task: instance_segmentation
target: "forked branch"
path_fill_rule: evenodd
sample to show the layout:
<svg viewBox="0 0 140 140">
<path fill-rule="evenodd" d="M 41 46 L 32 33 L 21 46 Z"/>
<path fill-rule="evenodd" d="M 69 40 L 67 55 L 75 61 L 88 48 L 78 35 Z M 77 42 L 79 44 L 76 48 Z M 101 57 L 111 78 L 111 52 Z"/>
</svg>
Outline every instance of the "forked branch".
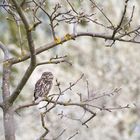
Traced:
<svg viewBox="0 0 140 140">
<path fill-rule="evenodd" d="M 30 28 L 30 26 L 24 13 L 19 5 L 16 1 L 17 0 L 12 0 L 13 4 L 14 4 L 18 14 L 19 14 L 20 17 L 24 25 L 26 32 L 28 44 L 30 53 L 29 55 L 31 59 L 30 64 L 26 71 L 21 80 L 12 94 L 9 99 L 9 102 L 12 103 L 14 102 L 20 93 L 22 89 L 26 83 L 33 71 L 35 67 L 36 63 L 36 56 L 34 44 L 31 31 Z"/>
</svg>

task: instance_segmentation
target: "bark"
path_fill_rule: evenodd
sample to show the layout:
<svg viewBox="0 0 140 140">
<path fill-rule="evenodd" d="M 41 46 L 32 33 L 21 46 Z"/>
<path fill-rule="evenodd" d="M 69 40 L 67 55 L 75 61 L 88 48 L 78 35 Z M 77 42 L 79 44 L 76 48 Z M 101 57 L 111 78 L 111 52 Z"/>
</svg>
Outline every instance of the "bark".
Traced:
<svg viewBox="0 0 140 140">
<path fill-rule="evenodd" d="M 7 99 L 9 98 L 10 94 L 10 80 L 11 66 L 10 62 L 8 60 L 4 62 L 3 63 L 3 78 L 2 87 L 3 103 L 3 118 L 4 128 L 5 136 L 5 140 L 15 140 L 15 133 L 14 118 L 14 114 L 12 104 L 10 104 L 10 103 Z"/>
<path fill-rule="evenodd" d="M 14 113 L 12 107 L 9 107 L 8 110 L 3 110 L 4 119 L 3 117 L 4 121 L 3 120 L 4 123 L 4 128 L 5 136 L 5 140 L 15 140 L 15 132 L 14 117 Z"/>
</svg>

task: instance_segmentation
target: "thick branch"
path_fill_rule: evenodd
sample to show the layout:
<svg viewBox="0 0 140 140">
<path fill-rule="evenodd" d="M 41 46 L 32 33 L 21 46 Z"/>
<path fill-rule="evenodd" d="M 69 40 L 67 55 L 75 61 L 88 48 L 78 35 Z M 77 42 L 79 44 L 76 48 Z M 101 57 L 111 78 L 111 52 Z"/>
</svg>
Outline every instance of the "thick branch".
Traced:
<svg viewBox="0 0 140 140">
<path fill-rule="evenodd" d="M 34 68 L 31 64 L 26 71 L 20 82 L 17 86 L 16 88 L 12 94 L 9 98 L 10 103 L 13 103 L 16 99 L 20 93 L 27 81 L 32 73 L 34 69 Z"/>
<path fill-rule="evenodd" d="M 50 103 L 56 104 L 56 105 L 69 106 L 78 106 L 85 109 L 86 110 L 92 114 L 95 112 L 91 111 L 93 110 L 86 108 L 89 107 L 95 108 L 101 110 L 110 111 L 111 112 L 113 110 L 119 110 L 127 108 L 130 108 L 129 105 L 122 106 L 109 108 L 110 107 L 101 107 L 93 105 L 86 103 L 82 103 L 72 102 L 74 103 L 69 102 L 65 102 L 57 101 L 57 104 L 56 101 L 51 99 L 50 99 L 46 99 L 43 101 L 46 101 Z M 34 106 L 38 104 L 39 103 L 28 103 L 30 104 L 21 105 L 16 108 L 15 109 L 16 112 L 22 109 Z"/>
<path fill-rule="evenodd" d="M 36 59 L 35 55 L 36 57 L 35 53 L 34 42 L 33 44 L 32 34 L 30 28 L 30 26 L 28 22 L 26 17 L 25 17 L 24 13 L 18 4 L 15 0 L 12 0 L 12 2 L 13 2 L 20 17 L 25 27 L 26 32 L 27 36 L 28 44 L 30 53 L 31 61 L 31 62 L 34 66 L 36 62 L 36 61 L 35 57 Z"/>
<path fill-rule="evenodd" d="M 3 74 L 2 87 L 2 91 L 3 101 L 5 101 L 10 95 L 10 89 L 9 91 L 10 85 L 10 80 L 11 66 L 9 62 L 7 60 L 5 63 L 4 61 L 3 68 Z"/>
<path fill-rule="evenodd" d="M 37 63 L 36 66 L 44 65 L 49 64 L 59 64 L 65 62 L 63 63 L 68 63 L 69 65 L 73 65 L 71 63 L 66 60 L 52 60 L 54 61 L 49 61 Z"/>
<path fill-rule="evenodd" d="M 83 32 L 79 32 L 81 33 L 77 33 L 77 35 L 71 34 L 71 38 L 74 39 L 78 38 L 79 37 L 85 36 L 86 38 L 86 36 L 90 37 L 101 38 L 107 40 L 112 40 L 112 35 L 106 35 L 103 33 L 97 33 Z M 35 54 L 37 55 L 45 51 L 55 47 L 59 45 L 68 41 L 70 41 L 65 38 L 66 37 L 61 38 L 61 42 L 59 43 L 57 43 L 54 41 L 48 44 L 46 44 L 42 46 L 41 46 L 37 49 L 35 50 Z M 12 59 L 12 63 L 15 64 L 20 63 L 18 62 L 22 62 L 30 58 L 30 54 L 26 54 L 25 56 L 19 59 L 15 58 Z M 137 43 L 138 43 L 139 45 L 140 41 L 131 40 L 121 39 L 119 35 L 118 37 L 114 37 L 113 40 L 124 42 Z M 131 33 L 133 32 L 132 30 Z"/>
<path fill-rule="evenodd" d="M 12 107 L 9 102 L 7 102 L 8 97 L 9 99 L 10 93 L 10 80 L 11 66 L 11 62 L 9 60 L 9 53 L 7 48 L 0 42 L 0 47 L 4 53 L 4 57 L 2 77 L 2 91 L 3 103 L 0 103 L 0 106 L 3 110 L 3 120 L 5 135 L 5 140 L 15 140 L 15 134 L 14 121 L 13 116 Z"/>
<path fill-rule="evenodd" d="M 27 37 L 29 49 L 30 53 L 29 56 L 31 59 L 30 64 L 24 75 L 18 85 L 13 93 L 10 97 L 9 99 L 12 104 L 16 98 L 17 98 L 20 93 L 20 92 L 26 83 L 33 71 L 35 67 L 36 63 L 36 57 L 34 45 L 32 37 L 32 35 L 29 24 L 24 14 L 24 13 L 18 4 L 15 0 L 12 0 L 13 4 L 14 4 L 19 15 L 25 27 Z"/>
<path fill-rule="evenodd" d="M 3 101 L 5 101 L 8 96 L 9 98 L 10 94 L 9 87 L 10 75 L 10 71 L 11 65 L 9 61 L 8 62 L 9 56 L 9 52 L 5 45 L 0 42 L 0 47 L 2 50 L 4 54 L 3 70 L 3 74 L 2 87 L 2 91 Z"/>
</svg>

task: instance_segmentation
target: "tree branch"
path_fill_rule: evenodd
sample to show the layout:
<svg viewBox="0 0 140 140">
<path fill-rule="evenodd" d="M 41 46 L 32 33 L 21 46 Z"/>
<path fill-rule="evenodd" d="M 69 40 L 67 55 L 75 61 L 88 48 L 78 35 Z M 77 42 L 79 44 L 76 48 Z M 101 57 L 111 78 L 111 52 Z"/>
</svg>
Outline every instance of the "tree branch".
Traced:
<svg viewBox="0 0 140 140">
<path fill-rule="evenodd" d="M 30 104 L 20 105 L 15 109 L 15 113 L 16 112 L 19 110 L 30 107 L 37 105 L 39 103 L 28 103 Z"/>
<path fill-rule="evenodd" d="M 4 109 L 3 108 L 3 104 L 1 103 L 0 103 L 0 108 Z"/>
<path fill-rule="evenodd" d="M 26 32 L 28 43 L 30 53 L 29 56 L 31 59 L 30 64 L 24 75 L 19 83 L 16 88 L 12 95 L 10 96 L 9 100 L 12 104 L 16 98 L 17 98 L 20 93 L 20 92 L 26 83 L 33 71 L 35 67 L 36 63 L 36 57 L 34 45 L 31 31 L 30 26 L 24 14 L 24 13 L 19 5 L 16 1 L 17 0 L 12 0 L 13 4 L 14 4 L 17 11 L 24 25 Z"/>
<path fill-rule="evenodd" d="M 71 40 L 75 39 L 79 37 L 85 36 L 99 38 L 107 40 L 112 40 L 112 35 L 106 35 L 103 33 L 98 33 L 84 32 L 81 32 L 77 33 L 77 35 L 71 34 L 70 37 L 71 35 Z M 60 43 L 56 43 L 55 41 L 50 42 L 52 43 L 46 44 L 44 45 L 39 47 L 39 48 L 35 50 L 35 54 L 37 55 L 43 52 L 55 47 L 68 41 L 64 36 L 63 38 L 62 36 L 61 41 Z M 12 63 L 12 64 L 16 64 L 24 61 L 30 58 L 30 54 L 26 54 L 26 55 L 18 59 L 17 58 L 13 58 L 11 59 Z M 113 38 L 113 40 L 124 42 L 136 43 L 139 44 L 140 42 L 140 41 L 136 41 L 131 39 L 132 40 L 128 39 L 122 39 L 120 38 L 124 36 L 125 35 L 121 36 L 117 35 L 119 36 Z M 139 27 L 135 29 L 134 32 L 140 28 L 140 27 Z M 130 32 L 133 33 L 133 30 Z M 126 34 L 128 34 L 127 32 Z"/>
<path fill-rule="evenodd" d="M 54 61 L 49 61 L 41 62 L 36 64 L 36 67 L 41 65 L 52 64 L 58 64 L 63 63 L 63 62 L 68 64 L 71 65 L 73 65 L 71 63 L 66 60 L 52 60 Z"/>
<path fill-rule="evenodd" d="M 74 102 L 70 103 L 72 102 L 67 102 L 57 101 L 57 104 L 55 100 L 50 99 L 46 99 L 41 101 L 46 101 L 50 103 L 52 103 L 57 105 L 68 106 L 78 106 L 85 109 L 86 110 L 92 114 L 97 114 L 95 113 L 89 109 L 88 110 L 87 106 L 92 107 L 98 109 L 102 111 L 103 110 L 111 112 L 113 110 L 119 110 L 127 108 L 130 108 L 128 104 L 124 106 L 114 107 L 100 107 L 86 103 L 80 103 Z M 16 108 L 15 107 L 15 112 L 16 112 L 22 109 L 34 106 L 38 104 L 39 103 L 28 103 L 30 104 L 22 105 L 21 105 Z"/>
<path fill-rule="evenodd" d="M 2 50 L 4 54 L 3 70 L 3 74 L 2 87 L 2 91 L 3 101 L 5 101 L 10 95 L 9 86 L 10 72 L 11 64 L 9 60 L 9 52 L 7 47 L 1 42 L 0 43 L 0 47 Z"/>
<path fill-rule="evenodd" d="M 57 137 L 53 138 L 53 140 L 57 140 L 63 135 L 66 130 L 65 128 Z"/>
<path fill-rule="evenodd" d="M 72 139 L 77 135 L 80 133 L 78 131 L 75 133 L 66 140 L 71 140 Z"/>
<path fill-rule="evenodd" d="M 93 5 L 100 11 L 105 18 L 110 24 L 114 29 L 114 26 L 112 22 L 106 15 L 103 11 L 94 1 L 90 0 Z"/>
<path fill-rule="evenodd" d="M 45 122 L 45 118 L 44 114 L 41 114 L 41 122 L 42 126 L 45 130 L 45 132 L 41 135 L 39 139 L 41 140 L 45 138 L 44 137 L 48 134 L 49 130 L 46 125 Z"/>
<path fill-rule="evenodd" d="M 117 33 L 118 29 L 120 29 L 120 28 L 125 17 L 126 12 L 127 8 L 127 5 L 129 0 L 125 0 L 125 4 L 124 9 L 122 15 L 122 16 L 119 23 L 113 32 L 112 36 L 112 40 L 114 38 L 116 33 Z"/>
</svg>

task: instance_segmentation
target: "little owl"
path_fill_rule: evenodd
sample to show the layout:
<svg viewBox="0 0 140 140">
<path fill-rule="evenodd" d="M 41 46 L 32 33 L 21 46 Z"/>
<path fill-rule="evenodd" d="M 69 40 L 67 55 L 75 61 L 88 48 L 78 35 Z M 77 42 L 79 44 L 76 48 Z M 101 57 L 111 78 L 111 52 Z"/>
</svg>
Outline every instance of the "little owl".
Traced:
<svg viewBox="0 0 140 140">
<path fill-rule="evenodd" d="M 53 80 L 53 74 L 50 72 L 44 72 L 41 77 L 36 83 L 35 85 L 34 96 L 34 101 L 37 101 L 35 100 L 46 98 L 49 93 L 50 90 L 52 86 Z"/>
</svg>

